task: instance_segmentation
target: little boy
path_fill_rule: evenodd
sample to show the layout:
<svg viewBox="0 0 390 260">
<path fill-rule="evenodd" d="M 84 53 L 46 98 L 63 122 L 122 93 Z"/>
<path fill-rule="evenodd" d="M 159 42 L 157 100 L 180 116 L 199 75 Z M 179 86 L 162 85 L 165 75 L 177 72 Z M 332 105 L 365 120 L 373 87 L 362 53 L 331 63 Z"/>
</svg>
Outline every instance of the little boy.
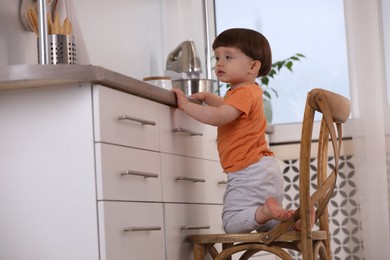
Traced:
<svg viewBox="0 0 390 260">
<path fill-rule="evenodd" d="M 271 68 L 272 62 L 271 50 L 267 39 L 258 32 L 248 29 L 235 28 L 227 30 L 218 35 L 212 46 L 215 53 L 216 62 L 215 71 L 217 78 L 221 81 L 230 84 L 230 88 L 224 98 L 208 92 L 195 93 L 192 97 L 198 99 L 207 105 L 200 105 L 190 102 L 182 91 L 177 89 L 172 90 L 177 96 L 178 108 L 200 122 L 218 127 L 218 133 L 217 144 L 221 165 L 227 175 L 228 182 L 224 196 L 224 206 L 222 216 L 225 233 L 248 233 L 254 230 L 263 231 L 269 230 L 276 222 L 284 220 L 294 214 L 294 210 L 286 210 L 281 207 L 284 191 L 282 173 L 278 163 L 268 145 L 265 138 L 266 121 L 263 109 L 263 91 L 255 81 L 257 77 L 267 75 Z"/>
</svg>

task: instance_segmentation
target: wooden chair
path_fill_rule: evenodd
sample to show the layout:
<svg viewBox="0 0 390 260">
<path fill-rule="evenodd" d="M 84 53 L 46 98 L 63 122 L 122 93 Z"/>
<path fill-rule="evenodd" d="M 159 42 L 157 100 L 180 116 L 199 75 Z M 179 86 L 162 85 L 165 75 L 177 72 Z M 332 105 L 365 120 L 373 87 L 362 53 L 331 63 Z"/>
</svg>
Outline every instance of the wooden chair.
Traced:
<svg viewBox="0 0 390 260">
<path fill-rule="evenodd" d="M 239 252 L 243 252 L 241 259 L 247 259 L 259 251 L 266 251 L 278 256 L 283 259 L 293 259 L 288 253 L 287 249 L 295 250 L 301 252 L 303 260 L 314 259 L 331 259 L 330 236 L 327 206 L 335 188 L 338 171 L 342 136 L 341 124 L 348 119 L 350 112 L 350 101 L 342 96 L 323 89 L 314 89 L 308 93 L 306 102 L 301 135 L 300 160 L 299 187 L 300 192 L 299 199 L 300 206 L 291 218 L 278 224 L 268 232 L 244 234 L 209 234 L 193 235 L 188 238 L 194 245 L 194 259 L 198 260 L 203 259 L 208 252 L 214 260 L 231 259 L 231 255 Z M 313 123 L 315 111 L 322 113 L 322 118 L 318 141 L 317 170 L 317 187 L 312 191 L 310 190 L 311 186 L 310 166 Z M 328 174 L 328 144 L 330 139 L 332 145 L 334 161 L 334 168 Z M 312 207 L 316 208 L 315 219 L 318 224 L 319 230 L 311 230 L 310 219 Z M 299 219 L 301 223 L 301 231 L 291 231 L 293 226 Z M 219 253 L 214 246 L 222 243 L 222 249 Z"/>
</svg>

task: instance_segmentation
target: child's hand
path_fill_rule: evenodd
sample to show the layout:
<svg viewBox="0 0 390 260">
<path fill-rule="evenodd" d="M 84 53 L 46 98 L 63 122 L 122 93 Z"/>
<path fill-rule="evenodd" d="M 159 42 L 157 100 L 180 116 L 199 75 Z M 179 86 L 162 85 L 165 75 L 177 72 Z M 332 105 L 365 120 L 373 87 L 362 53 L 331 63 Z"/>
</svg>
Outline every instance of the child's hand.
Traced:
<svg viewBox="0 0 390 260">
<path fill-rule="evenodd" d="M 197 92 L 199 93 L 192 94 L 191 97 L 192 97 L 199 100 L 203 102 L 204 100 L 205 102 L 205 92 Z"/>
<path fill-rule="evenodd" d="M 178 89 L 174 89 L 174 87 L 171 91 L 175 93 L 177 100 L 178 108 L 182 110 L 183 110 L 184 106 L 189 102 L 188 99 L 182 90 Z"/>
</svg>

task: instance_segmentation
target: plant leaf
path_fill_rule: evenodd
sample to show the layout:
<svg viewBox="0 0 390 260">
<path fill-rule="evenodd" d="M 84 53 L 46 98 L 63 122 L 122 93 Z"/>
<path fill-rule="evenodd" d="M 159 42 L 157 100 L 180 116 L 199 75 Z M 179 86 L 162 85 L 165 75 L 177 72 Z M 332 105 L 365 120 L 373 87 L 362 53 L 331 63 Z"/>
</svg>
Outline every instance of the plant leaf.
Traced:
<svg viewBox="0 0 390 260">
<path fill-rule="evenodd" d="M 279 97 L 278 92 L 273 88 L 271 88 L 271 89 L 277 98 Z"/>
<path fill-rule="evenodd" d="M 268 86 L 269 80 L 270 79 L 266 76 L 265 76 L 261 78 L 261 83 L 264 85 Z"/>
<path fill-rule="evenodd" d="M 269 77 L 273 78 L 274 76 L 274 75 L 278 74 L 277 73 L 275 69 L 271 69 L 269 73 L 268 74 Z"/>
<path fill-rule="evenodd" d="M 294 62 L 290 61 L 289 62 L 288 61 L 286 65 L 285 65 L 287 69 L 291 71 L 292 73 L 292 69 L 293 63 Z"/>
<path fill-rule="evenodd" d="M 266 90 L 265 91 L 264 89 L 263 94 L 266 98 L 271 99 L 271 97 L 270 93 Z"/>
<path fill-rule="evenodd" d="M 268 87 L 269 82 L 269 78 L 275 78 L 275 76 L 279 74 L 281 69 L 284 67 L 290 71 L 291 72 L 293 72 L 292 66 L 293 68 L 294 61 L 301 61 L 300 57 L 301 58 L 305 58 L 305 55 L 298 53 L 286 59 L 274 62 L 271 67 L 271 69 L 267 76 L 264 76 L 260 78 L 261 82 L 264 87 L 263 88 L 265 98 L 271 100 L 272 94 L 271 96 L 271 92 L 277 97 L 279 97 L 278 93 L 274 88 L 270 87 Z"/>
<path fill-rule="evenodd" d="M 277 62 L 277 68 L 279 72 L 281 68 L 282 68 L 286 61 L 284 60 Z"/>
</svg>

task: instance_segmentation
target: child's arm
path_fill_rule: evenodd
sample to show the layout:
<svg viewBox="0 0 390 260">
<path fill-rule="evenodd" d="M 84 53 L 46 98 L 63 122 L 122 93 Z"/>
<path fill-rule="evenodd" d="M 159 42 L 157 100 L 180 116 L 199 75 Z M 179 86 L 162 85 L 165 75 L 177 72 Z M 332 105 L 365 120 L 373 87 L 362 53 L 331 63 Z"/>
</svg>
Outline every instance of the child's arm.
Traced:
<svg viewBox="0 0 390 260">
<path fill-rule="evenodd" d="M 187 98 L 184 93 L 180 90 L 176 89 L 171 90 L 176 94 L 178 106 L 178 108 L 182 110 L 187 114 L 197 120 L 203 123 L 215 126 L 221 126 L 231 122 L 240 116 L 242 112 L 234 107 L 227 105 L 221 105 L 217 107 L 209 106 L 205 106 L 189 102 Z"/>
</svg>

